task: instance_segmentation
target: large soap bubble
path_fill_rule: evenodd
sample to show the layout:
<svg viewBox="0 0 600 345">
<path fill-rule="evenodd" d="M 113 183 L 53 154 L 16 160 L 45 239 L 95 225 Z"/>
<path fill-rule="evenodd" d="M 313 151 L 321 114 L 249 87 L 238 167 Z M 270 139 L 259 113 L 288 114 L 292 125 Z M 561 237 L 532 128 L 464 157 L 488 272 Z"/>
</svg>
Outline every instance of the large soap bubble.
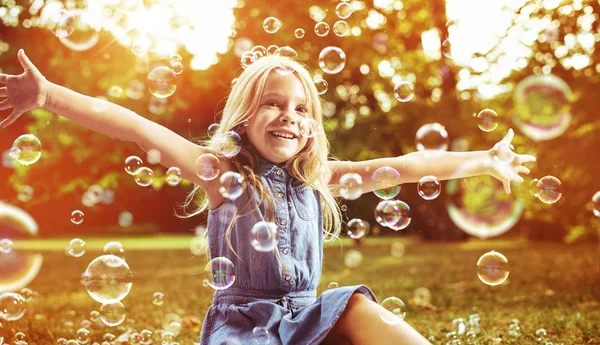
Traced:
<svg viewBox="0 0 600 345">
<path fill-rule="evenodd" d="M 122 259 L 114 255 L 103 255 L 94 259 L 88 266 L 85 272 L 82 274 L 81 281 L 92 298 L 97 301 L 103 304 L 112 304 L 120 301 L 127 296 L 132 286 L 133 275 L 127 263 Z"/>
</svg>

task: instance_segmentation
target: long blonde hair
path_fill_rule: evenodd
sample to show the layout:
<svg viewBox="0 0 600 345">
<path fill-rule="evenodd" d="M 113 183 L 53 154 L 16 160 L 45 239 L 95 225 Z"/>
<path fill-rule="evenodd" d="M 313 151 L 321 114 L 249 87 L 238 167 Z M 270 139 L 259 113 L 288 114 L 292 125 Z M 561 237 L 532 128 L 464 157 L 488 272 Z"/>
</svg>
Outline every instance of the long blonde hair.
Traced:
<svg viewBox="0 0 600 345">
<path fill-rule="evenodd" d="M 199 143 L 218 152 L 222 143 L 221 137 L 225 133 L 231 131 L 238 131 L 256 112 L 270 73 L 274 71 L 285 73 L 293 73 L 302 83 L 310 116 L 323 128 L 321 101 L 311 76 L 307 68 L 291 58 L 277 55 L 270 55 L 261 58 L 245 69 L 237 79 L 231 90 L 224 108 L 222 112 L 218 130 L 208 139 Z M 323 230 L 327 240 L 337 238 L 341 230 L 341 212 L 328 186 L 328 182 L 331 174 L 328 164 L 329 154 L 329 143 L 322 129 L 318 134 L 308 140 L 305 146 L 300 152 L 285 163 L 286 168 L 291 175 L 308 186 L 318 191 L 321 201 L 323 213 Z M 258 191 L 260 203 L 267 201 L 267 217 L 273 220 L 273 201 L 266 189 L 260 177 L 256 177 L 259 161 L 259 155 L 247 139 L 246 135 L 242 135 L 242 144 L 241 151 L 234 157 L 230 159 L 232 163 L 248 184 L 252 186 Z M 184 218 L 188 218 L 203 212 L 209 208 L 208 198 L 205 193 L 199 193 L 199 186 L 195 186 L 194 190 L 189 193 L 184 203 L 180 204 L 185 214 L 177 216 Z M 235 221 L 231 221 L 226 233 L 226 240 L 229 247 L 232 251 L 230 234 Z M 193 200 L 198 206 L 191 214 L 185 211 Z"/>
</svg>

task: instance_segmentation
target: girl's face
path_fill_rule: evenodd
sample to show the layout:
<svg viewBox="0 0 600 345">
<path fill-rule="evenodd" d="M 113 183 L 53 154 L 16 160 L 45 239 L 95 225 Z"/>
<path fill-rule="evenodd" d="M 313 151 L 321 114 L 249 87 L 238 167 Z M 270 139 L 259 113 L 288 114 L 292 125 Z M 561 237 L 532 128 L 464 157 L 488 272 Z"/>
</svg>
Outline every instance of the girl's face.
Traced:
<svg viewBox="0 0 600 345">
<path fill-rule="evenodd" d="M 304 148 L 308 139 L 300 134 L 300 122 L 305 118 L 309 117 L 308 108 L 302 83 L 294 73 L 280 73 L 272 70 L 268 77 L 267 82 L 256 113 L 249 120 L 249 124 L 246 128 L 249 140 L 263 158 L 275 164 L 280 164 L 289 160 Z"/>
</svg>

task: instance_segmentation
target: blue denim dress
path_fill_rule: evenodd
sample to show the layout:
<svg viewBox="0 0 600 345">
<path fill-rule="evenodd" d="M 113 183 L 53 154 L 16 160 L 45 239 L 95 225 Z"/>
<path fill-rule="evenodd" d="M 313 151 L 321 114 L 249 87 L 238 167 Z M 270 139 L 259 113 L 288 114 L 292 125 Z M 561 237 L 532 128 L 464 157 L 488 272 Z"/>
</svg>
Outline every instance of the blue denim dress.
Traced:
<svg viewBox="0 0 600 345">
<path fill-rule="evenodd" d="M 203 324 L 200 345 L 252 344 L 265 344 L 264 338 L 257 337 L 252 331 L 257 327 L 268 330 L 270 345 L 285 344 L 318 344 L 323 341 L 343 312 L 350 297 L 356 292 L 362 293 L 376 301 L 375 297 L 368 287 L 361 285 L 328 289 L 317 298 L 316 290 L 320 280 L 323 258 L 323 230 L 321 204 L 318 192 L 309 188 L 293 177 L 286 170 L 261 159 L 259 172 L 263 182 L 273 197 L 274 209 L 274 221 L 277 226 L 278 250 L 279 258 L 275 251 L 261 252 L 254 249 L 250 243 L 250 232 L 256 222 L 266 220 L 265 205 L 260 203 L 257 192 L 252 189 L 252 193 L 244 193 L 235 200 L 227 200 L 219 207 L 208 212 L 208 235 L 210 258 L 227 257 L 235 266 L 235 281 L 230 288 L 215 291 L 212 304 L 208 310 Z M 238 256 L 231 251 L 225 240 L 225 234 L 232 211 L 238 209 L 238 218 L 231 232 L 231 244 Z M 251 207 L 243 209 L 247 202 L 253 203 Z"/>
</svg>

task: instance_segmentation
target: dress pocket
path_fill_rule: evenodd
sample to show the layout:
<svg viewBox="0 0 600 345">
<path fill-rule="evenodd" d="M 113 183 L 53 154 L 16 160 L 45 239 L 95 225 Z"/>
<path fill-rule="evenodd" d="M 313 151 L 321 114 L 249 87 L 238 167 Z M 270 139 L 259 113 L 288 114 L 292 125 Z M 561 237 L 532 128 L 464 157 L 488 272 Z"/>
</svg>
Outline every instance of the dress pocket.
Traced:
<svg viewBox="0 0 600 345">
<path fill-rule="evenodd" d="M 214 333 L 223 327 L 227 325 L 229 317 L 229 306 L 223 305 L 212 305 L 209 309 L 207 316 L 208 320 L 209 320 L 207 333 L 206 331 L 207 336 Z"/>
<path fill-rule="evenodd" d="M 302 185 L 297 187 L 292 188 L 292 197 L 295 209 L 300 218 L 305 219 L 303 220 L 311 221 L 317 218 L 317 213 L 319 209 L 317 202 L 318 202 L 316 194 L 314 190 L 306 186 Z"/>
</svg>

